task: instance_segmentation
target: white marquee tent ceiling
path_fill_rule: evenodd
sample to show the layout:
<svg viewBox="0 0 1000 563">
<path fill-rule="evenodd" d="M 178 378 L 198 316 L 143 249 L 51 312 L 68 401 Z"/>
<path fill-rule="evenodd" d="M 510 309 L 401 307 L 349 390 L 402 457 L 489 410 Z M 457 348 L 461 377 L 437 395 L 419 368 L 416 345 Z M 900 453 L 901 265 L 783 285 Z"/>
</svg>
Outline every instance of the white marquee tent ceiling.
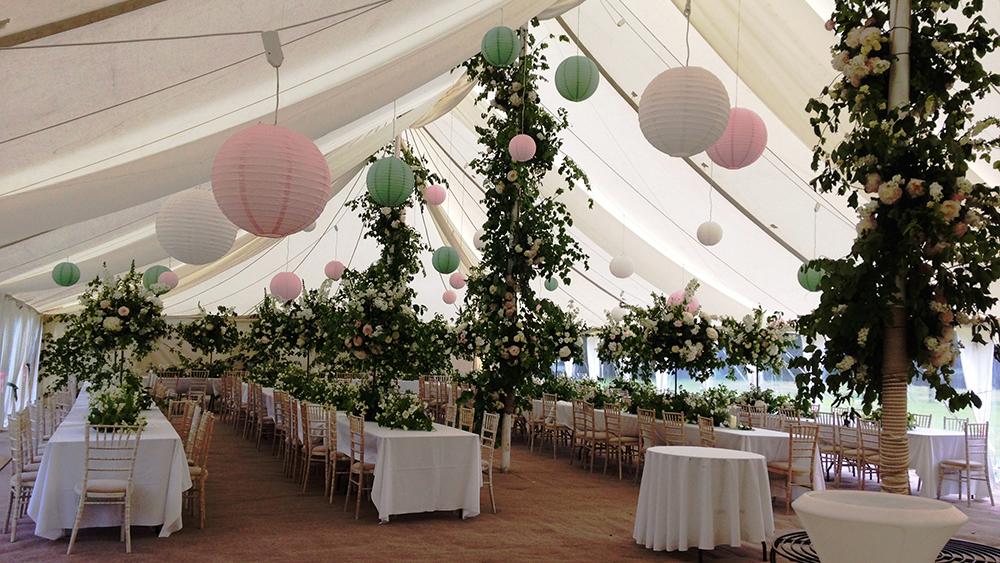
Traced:
<svg viewBox="0 0 1000 563">
<path fill-rule="evenodd" d="M 483 181 L 465 166 L 478 150 L 474 129 L 481 115 L 468 94 L 474 86 L 451 69 L 477 51 L 484 30 L 501 23 L 515 26 L 545 11 L 540 33 L 568 34 L 574 41 L 552 45 L 547 55 L 553 64 L 579 50 L 591 56 L 606 74 L 595 96 L 580 104 L 565 103 L 549 84 L 539 94 L 548 107 L 567 106 L 571 123 L 562 149 L 588 172 L 593 190 L 564 196 L 576 220 L 573 232 L 590 257 L 552 297 L 564 303 L 574 300 L 588 322 L 597 323 L 621 295 L 628 302 L 645 304 L 651 291 L 672 292 L 693 276 L 703 281 L 700 300 L 712 312 L 735 314 L 757 304 L 795 314 L 810 310 L 816 298 L 799 287 L 794 274 L 804 256 L 844 254 L 853 237 L 855 217 L 838 198 L 816 195 L 808 186 L 811 137 L 803 107 L 807 98 L 832 79 L 823 21 L 829 0 L 759 0 L 742 5 L 737 50 L 737 0 L 695 0 L 690 62 L 713 71 L 729 89 L 730 99 L 759 113 L 768 125 L 769 149 L 757 163 L 738 172 L 715 168 L 703 153 L 686 161 L 668 157 L 650 147 L 638 130 L 634 104 L 651 78 L 685 57 L 683 0 L 403 0 L 201 2 L 197 0 L 167 0 L 4 50 L 0 65 L 0 93 L 0 292 L 11 294 L 46 313 L 71 308 L 83 285 L 59 289 L 49 277 L 53 264 L 68 259 L 80 264 L 85 280 L 99 273 L 104 262 L 112 272 L 169 261 L 156 241 L 153 221 L 164 196 L 205 183 L 215 150 L 235 129 L 270 118 L 275 106 L 273 72 L 265 60 L 257 30 L 279 29 L 286 59 L 281 70 L 279 123 L 315 139 L 331 165 L 337 191 L 313 230 L 275 241 L 241 232 L 231 253 L 213 265 L 191 266 L 168 262 L 181 275 L 181 285 L 165 297 L 168 314 L 190 314 L 203 306 L 232 305 L 242 314 L 255 307 L 274 272 L 293 268 L 311 288 L 323 281 L 322 266 L 334 257 L 363 268 L 377 256 L 373 241 L 360 239 L 361 222 L 343 203 L 364 191 L 362 161 L 397 134 L 451 183 L 444 206 L 409 218 L 433 246 L 451 244 L 460 248 L 465 269 L 478 258 L 470 240 L 485 216 L 479 202 Z M 12 18 L 0 37 L 66 19 L 115 2 L 0 3 L 0 19 Z M 432 312 L 453 313 L 440 299 L 446 283 L 431 267 L 429 254 L 415 288 Z M 724 226 L 724 241 L 713 248 L 700 245 L 692 234 L 707 217 Z M 608 274 L 608 261 L 623 250 L 635 260 L 637 274 L 624 282 Z M 998 114 L 1000 97 L 984 100 L 980 114 Z M 1000 182 L 996 170 L 976 169 L 985 180 Z M 1000 22 L 1000 6 L 989 6 L 988 19 Z M 180 37 L 185 39 L 133 42 L 126 39 Z"/>
</svg>

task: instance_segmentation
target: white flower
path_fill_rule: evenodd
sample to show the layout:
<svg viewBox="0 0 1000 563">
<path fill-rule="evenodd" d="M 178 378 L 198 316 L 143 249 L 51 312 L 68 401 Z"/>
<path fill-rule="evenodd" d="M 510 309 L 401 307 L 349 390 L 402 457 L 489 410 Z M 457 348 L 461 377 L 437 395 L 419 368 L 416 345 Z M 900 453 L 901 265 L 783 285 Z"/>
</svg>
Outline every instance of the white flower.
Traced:
<svg viewBox="0 0 1000 563">
<path fill-rule="evenodd" d="M 933 200 L 938 201 L 943 197 L 943 186 L 936 182 L 933 182 L 929 188 L 929 194 Z"/>
<path fill-rule="evenodd" d="M 844 357 L 841 361 L 836 364 L 836 368 L 840 371 L 846 371 L 850 369 L 855 365 L 856 360 L 851 356 L 849 355 Z"/>
<path fill-rule="evenodd" d="M 105 329 L 112 332 L 116 332 L 122 329 L 122 325 L 121 320 L 116 317 L 106 317 L 102 324 Z"/>
<path fill-rule="evenodd" d="M 565 346 L 564 346 L 560 348 L 559 353 L 560 358 L 567 358 L 571 355 L 571 351 L 569 347 Z"/>
</svg>

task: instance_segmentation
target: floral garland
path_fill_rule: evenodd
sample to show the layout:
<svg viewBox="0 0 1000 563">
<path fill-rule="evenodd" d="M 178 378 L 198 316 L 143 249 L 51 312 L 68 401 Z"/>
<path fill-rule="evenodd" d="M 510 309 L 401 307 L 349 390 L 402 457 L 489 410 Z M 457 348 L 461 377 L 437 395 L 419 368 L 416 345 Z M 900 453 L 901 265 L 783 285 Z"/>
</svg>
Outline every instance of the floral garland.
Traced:
<svg viewBox="0 0 1000 563">
<path fill-rule="evenodd" d="M 549 377 L 553 362 L 580 356 L 583 327 L 573 312 L 563 312 L 556 304 L 535 294 L 531 282 L 537 278 L 558 278 L 569 284 L 569 273 L 576 264 L 586 263 L 586 256 L 569 232 L 572 222 L 567 207 L 558 199 L 561 194 L 579 185 L 589 186 L 586 176 L 570 158 L 559 155 L 562 142 L 558 134 L 569 125 L 564 108 L 552 115 L 542 107 L 537 93 L 542 71 L 549 68 L 544 52 L 547 45 L 523 28 L 516 33 L 523 46 L 517 64 L 495 68 L 477 54 L 462 65 L 470 79 L 479 81 L 476 102 L 489 104 L 483 115 L 485 125 L 476 128 L 483 151 L 470 164 L 471 169 L 487 180 L 483 202 L 486 213 L 481 260 L 470 276 L 464 304 L 459 315 L 459 347 L 468 355 L 475 354 L 484 366 L 475 384 L 478 390 L 477 407 L 514 412 L 521 392 L 535 377 Z M 522 133 L 530 135 L 537 145 L 534 157 L 526 162 L 513 162 L 507 148 L 512 137 Z M 544 175 L 555 169 L 564 181 L 553 195 L 545 197 L 539 192 Z"/>
<path fill-rule="evenodd" d="M 215 356 L 219 354 L 228 354 L 237 348 L 241 341 L 239 332 L 236 326 L 236 314 L 234 309 L 221 306 L 213 313 L 206 312 L 199 304 L 200 317 L 190 322 L 180 324 L 174 329 L 177 335 L 197 353 L 208 356 L 207 362 L 199 362 L 209 370 L 211 376 L 218 377 L 221 371 L 221 365 L 216 365 Z"/>
<path fill-rule="evenodd" d="M 662 295 L 652 294 L 653 303 L 648 307 L 630 307 L 621 323 L 612 320 L 598 331 L 602 341 L 597 351 L 602 361 L 615 364 L 620 371 L 647 380 L 657 372 L 685 370 L 696 380 L 705 381 L 713 375 L 714 371 L 723 365 L 718 355 L 720 333 L 714 317 L 703 312 L 702 308 L 693 306 L 693 296 L 700 284 L 694 279 L 685 288 L 684 297 L 676 302 Z"/>
<path fill-rule="evenodd" d="M 840 401 L 859 396 L 866 412 L 882 398 L 885 324 L 893 308 L 902 307 L 906 324 L 905 349 L 912 362 L 907 378 L 921 377 L 953 411 L 982 402 L 972 391 L 958 392 L 952 385 L 953 366 L 958 350 L 955 328 L 960 325 L 971 327 L 974 341 L 984 342 L 984 333 L 996 336 L 1000 325 L 988 312 L 996 301 L 988 289 L 1000 276 L 1000 189 L 973 180 L 968 164 L 980 159 L 989 162 L 989 152 L 1000 145 L 998 138 L 981 138 L 997 119 L 973 122 L 973 104 L 1000 83 L 1000 76 L 984 68 L 980 59 L 1000 47 L 1000 36 L 981 18 L 982 0 L 913 0 L 911 13 L 910 102 L 892 109 L 889 98 L 889 76 L 894 60 L 889 51 L 888 0 L 840 0 L 827 28 L 836 31 L 833 65 L 842 76 L 806 106 L 820 143 L 814 151 L 813 166 L 820 173 L 812 182 L 816 190 L 847 195 L 849 204 L 859 212 L 858 235 L 846 258 L 814 260 L 812 265 L 825 271 L 820 304 L 813 312 L 800 318 L 797 324 L 807 343 L 804 356 L 792 364 L 803 369 L 796 381 L 811 398 L 830 393 Z M 845 125 L 840 143 L 827 148 L 827 141 Z M 959 27 L 950 11 L 960 9 L 965 22 Z M 825 340 L 822 350 L 816 343 L 821 334 Z"/>
<path fill-rule="evenodd" d="M 785 351 L 795 343 L 795 337 L 791 324 L 785 321 L 780 313 L 775 312 L 767 316 L 761 307 L 757 307 L 741 319 L 726 317 L 722 319 L 719 342 L 726 353 L 731 375 L 734 366 L 751 366 L 760 371 L 766 370 L 779 374 L 785 366 Z"/>
</svg>

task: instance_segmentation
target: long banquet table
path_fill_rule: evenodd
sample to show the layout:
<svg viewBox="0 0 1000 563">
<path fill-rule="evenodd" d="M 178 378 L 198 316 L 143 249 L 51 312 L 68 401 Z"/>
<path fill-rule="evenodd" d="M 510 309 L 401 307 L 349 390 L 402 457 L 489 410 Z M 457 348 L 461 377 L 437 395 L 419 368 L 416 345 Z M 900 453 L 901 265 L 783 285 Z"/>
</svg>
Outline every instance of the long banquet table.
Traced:
<svg viewBox="0 0 1000 563">
<path fill-rule="evenodd" d="M 750 430 L 741 430 L 722 427 L 716 427 L 715 432 L 717 447 L 756 453 L 763 455 L 767 461 L 788 461 L 788 433 L 761 428 Z M 556 407 L 556 422 L 571 427 L 573 426 L 572 403 L 567 401 L 558 401 Z M 623 413 L 621 417 L 621 428 L 624 436 L 639 436 L 639 431 L 637 414 Z M 818 451 L 817 449 L 812 480 L 814 490 L 825 490 L 825 481 Z M 698 444 L 698 426 L 687 423 L 685 436 L 689 444 Z M 603 409 L 595 409 L 595 423 L 598 430 L 605 428 Z M 661 424 L 658 420 L 654 427 L 656 435 L 656 445 L 666 444 L 662 431 Z M 533 402 L 533 416 L 541 416 L 541 401 L 536 398 Z"/>
<path fill-rule="evenodd" d="M 182 493 L 192 486 L 186 457 L 181 439 L 170 423 L 158 409 L 142 411 L 148 423 L 141 436 L 133 477 L 132 524 L 140 526 L 162 526 L 159 537 L 167 537 L 182 527 Z M 49 441 L 39 469 L 27 513 L 36 522 L 35 535 L 50 539 L 62 537 L 64 529 L 72 529 L 80 500 L 74 489 L 83 480 L 86 443 L 84 428 L 88 411 L 89 394 L 83 389 L 63 422 L 55 430 Z M 91 505 L 85 509 L 81 528 L 119 526 L 121 522 L 120 507 Z"/>
</svg>

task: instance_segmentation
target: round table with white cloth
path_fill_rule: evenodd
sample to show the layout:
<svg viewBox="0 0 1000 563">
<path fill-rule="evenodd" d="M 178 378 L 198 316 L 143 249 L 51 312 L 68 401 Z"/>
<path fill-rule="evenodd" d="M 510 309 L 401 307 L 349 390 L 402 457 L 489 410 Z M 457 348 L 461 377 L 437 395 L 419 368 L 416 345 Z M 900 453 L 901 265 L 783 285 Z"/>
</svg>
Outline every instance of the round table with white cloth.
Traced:
<svg viewBox="0 0 1000 563">
<path fill-rule="evenodd" d="M 657 551 L 685 551 L 692 547 L 709 550 L 718 545 L 740 546 L 744 542 L 762 543 L 774 530 L 770 490 L 765 457 L 756 453 L 726 449 L 683 446 L 660 446 L 647 449 L 635 520 L 633 536 L 638 543 Z"/>
<path fill-rule="evenodd" d="M 921 489 L 915 494 L 934 499 L 937 495 L 937 473 L 940 462 L 945 459 L 965 459 L 966 455 L 965 431 L 957 431 L 928 428 L 916 428 L 908 431 L 909 451 L 909 466 L 914 469 L 922 480 Z M 942 488 L 942 497 L 958 494 L 958 483 L 954 478 L 944 481 Z M 972 481 L 973 496 L 978 498 L 987 497 L 987 487 L 984 481 Z M 987 466 L 991 480 L 992 476 L 991 468 Z"/>
</svg>

